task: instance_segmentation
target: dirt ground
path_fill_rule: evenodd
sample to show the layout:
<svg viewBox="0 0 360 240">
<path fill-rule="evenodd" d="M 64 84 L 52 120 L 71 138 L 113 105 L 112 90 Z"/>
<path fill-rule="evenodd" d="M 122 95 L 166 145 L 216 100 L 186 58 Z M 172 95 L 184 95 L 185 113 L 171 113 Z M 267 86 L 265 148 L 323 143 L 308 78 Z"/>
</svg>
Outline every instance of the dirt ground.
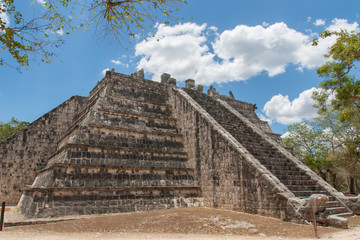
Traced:
<svg viewBox="0 0 360 240">
<path fill-rule="evenodd" d="M 73 220 L 65 219 L 55 219 L 63 221 L 58 222 L 14 227 L 5 227 L 3 232 L 0 232 L 0 239 L 52 239 L 56 240 L 65 239 L 77 239 L 81 240 L 104 239 L 230 239 L 314 239 L 313 225 L 308 225 L 296 224 L 282 221 L 278 219 L 263 217 L 256 215 L 247 214 L 231 211 L 202 208 L 195 208 L 193 209 L 182 209 L 162 210 L 147 212 L 125 213 L 118 214 L 77 217 Z M 360 217 L 355 217 L 350 219 L 350 228 L 345 230 L 328 227 L 319 227 L 318 231 L 321 239 L 360 240 Z"/>
</svg>

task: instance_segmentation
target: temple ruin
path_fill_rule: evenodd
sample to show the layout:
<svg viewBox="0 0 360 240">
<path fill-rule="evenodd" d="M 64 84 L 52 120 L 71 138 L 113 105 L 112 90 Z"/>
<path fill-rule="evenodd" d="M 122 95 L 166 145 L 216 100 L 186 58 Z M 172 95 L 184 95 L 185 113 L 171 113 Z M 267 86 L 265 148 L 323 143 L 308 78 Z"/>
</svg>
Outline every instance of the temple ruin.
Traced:
<svg viewBox="0 0 360 240">
<path fill-rule="evenodd" d="M 293 156 L 285 147 L 279 134 L 273 134 L 267 122 L 259 120 L 255 112 L 256 105 L 235 100 L 231 92 L 229 97 L 219 94 L 212 86 L 205 95 L 202 86 L 195 86 L 195 80 L 187 79 L 185 88 L 177 88 L 175 79 L 168 74 L 162 74 L 161 83 L 144 79 L 144 72 L 140 70 L 130 76 L 109 71 L 90 93 L 88 97 L 73 97 L 32 123 L 26 128 L 0 143 L 1 178 L 0 199 L 13 205 L 17 204 L 22 214 L 29 218 L 53 217 L 67 215 L 114 213 L 190 207 L 206 207 L 226 209 L 274 217 L 289 221 L 300 222 L 311 219 L 307 205 L 312 194 L 326 195 L 328 200 L 316 217 L 325 224 L 341 227 L 347 227 L 347 217 L 359 212 L 359 200 L 345 197 Z"/>
</svg>

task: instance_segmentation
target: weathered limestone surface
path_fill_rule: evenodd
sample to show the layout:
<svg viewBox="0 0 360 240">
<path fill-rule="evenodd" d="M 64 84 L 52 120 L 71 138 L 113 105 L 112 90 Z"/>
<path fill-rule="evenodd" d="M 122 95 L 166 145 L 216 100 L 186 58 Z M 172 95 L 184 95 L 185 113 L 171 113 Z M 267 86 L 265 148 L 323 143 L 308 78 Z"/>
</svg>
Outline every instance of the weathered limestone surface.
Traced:
<svg viewBox="0 0 360 240">
<path fill-rule="evenodd" d="M 162 209 L 178 207 L 194 207 L 202 205 L 201 193 L 197 182 L 194 178 L 194 170 L 187 166 L 187 155 L 184 149 L 183 138 L 177 130 L 176 121 L 172 116 L 172 107 L 168 102 L 168 86 L 143 79 L 143 73 L 134 74 L 130 76 L 108 72 L 106 76 L 95 88 L 90 94 L 88 105 L 82 113 L 79 120 L 74 123 L 58 144 L 57 151 L 49 160 L 46 167 L 37 176 L 33 184 L 26 189 L 19 203 L 20 210 L 26 217 L 43 217 L 78 214 L 108 213 Z"/>
<path fill-rule="evenodd" d="M 75 98 L 58 107 L 52 114 L 44 116 L 32 124 L 36 135 L 26 135 L 27 129 L 0 145 L 3 166 L 1 170 L 8 184 L 1 187 L 2 195 L 16 202 L 20 191 L 24 191 L 18 205 L 26 217 L 44 217 L 79 214 L 92 214 L 137 211 L 183 207 L 207 206 L 259 214 L 296 222 L 310 221 L 308 204 L 315 194 L 323 194 L 328 200 L 316 217 L 324 223 L 340 227 L 347 227 L 347 217 L 358 211 L 359 200 L 346 198 L 329 185 L 286 150 L 279 134 L 274 134 L 267 123 L 258 119 L 255 113 L 256 105 L 235 100 L 231 93 L 229 98 L 218 93 L 212 86 L 206 95 L 202 93 L 202 86 L 195 86 L 195 80 L 188 80 L 186 89 L 176 88 L 176 81 L 168 74 L 162 74 L 161 83 L 145 80 L 143 70 L 129 76 L 108 71 L 103 80 L 96 85 L 87 98 Z M 26 157 L 14 161 L 11 157 L 21 155 L 30 148 L 34 150 Z M 16 162 L 7 174 L 4 169 Z M 54 135 L 49 143 L 47 134 Z M 25 141 L 21 141 L 25 133 Z"/>
<path fill-rule="evenodd" d="M 10 205 L 16 205 L 20 198 L 22 191 L 27 184 L 32 184 L 35 178 L 36 174 L 46 166 L 49 157 L 55 152 L 57 144 L 60 139 L 66 132 L 70 126 L 76 119 L 87 101 L 85 97 L 75 96 L 68 100 L 32 123 L 29 126 L 13 135 L 8 139 L 0 143 L 0 174 L 1 178 L 0 193 L 0 199 Z"/>
<path fill-rule="evenodd" d="M 339 193 L 302 163 L 285 150 L 282 146 L 275 141 L 254 124 L 247 118 L 224 101 L 216 97 L 210 97 L 191 89 L 183 89 L 196 103 L 212 117 L 214 122 L 223 127 L 224 131 L 231 135 L 236 143 L 249 153 L 245 155 L 241 162 L 259 162 L 259 166 L 256 167 L 258 172 L 264 166 L 270 173 L 260 175 L 277 179 L 271 183 L 279 188 L 264 188 L 262 178 L 256 175 L 247 177 L 247 181 L 254 182 L 254 185 L 241 186 L 241 189 L 247 189 L 247 193 L 244 198 L 251 196 L 248 192 L 257 193 L 260 188 L 263 195 L 257 197 L 248 199 L 244 202 L 249 202 L 253 201 L 261 202 L 260 206 L 255 207 L 260 214 L 269 215 L 279 213 L 287 206 L 283 216 L 287 220 L 307 219 L 304 215 L 294 214 L 291 204 L 290 210 L 286 202 L 294 196 L 299 199 L 307 198 L 314 194 L 324 194 L 329 196 L 330 200 L 327 204 L 328 207 L 325 212 L 326 216 L 330 215 L 340 217 L 345 217 L 353 215 L 350 209 L 344 204 L 343 195 Z M 218 190 L 224 195 L 224 190 L 228 187 L 232 188 L 232 181 L 239 180 L 231 178 L 229 183 L 228 179 L 234 169 L 238 176 L 245 175 L 236 169 L 240 159 L 235 160 L 233 156 L 226 154 L 232 151 L 228 150 L 225 153 L 219 154 L 219 160 L 213 152 L 217 152 L 221 145 L 215 145 L 210 152 L 212 152 L 210 156 L 202 156 L 198 159 L 209 159 L 213 160 L 213 168 L 211 176 L 218 180 L 216 172 L 225 164 L 234 161 L 235 163 L 227 166 L 228 172 L 224 172 L 219 175 L 227 178 L 219 181 L 225 184 Z M 204 140 L 199 133 L 195 138 L 194 142 L 202 143 Z M 224 146 L 229 146 L 229 141 L 222 141 L 220 137 L 216 137 L 216 141 L 221 141 Z M 251 212 L 251 209 L 247 209 L 245 203 L 241 202 L 236 205 L 245 205 L 244 211 Z M 201 181 L 204 174 L 209 174 L 209 170 L 204 172 L 201 169 Z M 282 196 L 286 204 L 279 205 L 275 203 L 281 202 Z M 200 168 L 202 169 L 207 165 L 201 161 Z M 206 195 L 203 188 L 204 203 L 206 205 Z M 257 172 L 248 166 L 245 167 L 254 173 Z M 215 141 L 211 137 L 207 142 L 213 143 Z M 195 126 L 201 126 L 201 122 L 196 122 Z M 181 95 L 185 96 L 180 89 L 178 91 Z M 276 205 L 267 205 L 268 201 Z M 184 112 L 178 115 L 184 117 Z M 277 199 L 269 197 L 275 195 Z M 199 149 L 201 149 L 206 146 L 200 146 Z M 235 204 L 229 204 L 232 208 Z M 267 210 L 261 211 L 262 207 Z M 237 192 L 232 189 L 230 192 Z M 195 150 L 195 155 L 199 150 Z M 271 189 L 269 193 L 266 189 Z M 203 181 L 200 185 L 203 187 Z M 238 195 L 235 199 L 239 199 Z"/>
<path fill-rule="evenodd" d="M 177 117 L 179 121 L 181 132 L 186 140 L 186 148 L 189 155 L 189 159 L 196 172 L 196 176 L 199 180 L 204 200 L 204 205 L 208 207 L 215 207 L 258 214 L 280 218 L 285 218 L 286 201 L 277 195 L 279 193 L 287 194 L 291 196 L 295 196 L 265 168 L 244 148 L 222 126 L 188 95 L 181 90 L 176 90 L 172 100 Z M 191 91 L 195 94 L 202 95 L 199 92 Z M 209 107 L 211 107 L 212 102 L 209 102 Z"/>
</svg>

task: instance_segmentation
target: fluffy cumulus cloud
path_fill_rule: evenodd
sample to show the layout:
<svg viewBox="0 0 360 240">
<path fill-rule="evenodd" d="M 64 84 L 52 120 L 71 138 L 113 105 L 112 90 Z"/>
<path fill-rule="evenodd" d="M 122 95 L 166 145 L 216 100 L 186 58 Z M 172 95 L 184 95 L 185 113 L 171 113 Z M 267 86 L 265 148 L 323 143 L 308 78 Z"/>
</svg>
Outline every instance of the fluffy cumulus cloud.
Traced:
<svg viewBox="0 0 360 240">
<path fill-rule="evenodd" d="M 213 54 L 209 53 L 209 49 L 206 43 L 206 39 L 204 32 L 207 26 L 204 24 L 199 26 L 193 23 L 187 23 L 174 26 L 174 27 L 162 25 L 162 24 L 158 26 L 158 30 L 155 37 L 137 44 L 135 50 L 136 50 L 135 54 L 142 57 L 138 64 L 138 68 L 143 68 L 147 71 L 154 74 L 153 79 L 159 81 L 162 73 L 167 72 L 180 80 L 185 80 L 188 78 L 195 78 L 202 69 L 209 64 L 213 64 Z"/>
<path fill-rule="evenodd" d="M 345 19 L 339 19 L 335 18 L 335 19 L 331 21 L 331 25 L 327 27 L 327 30 L 332 31 L 340 31 L 341 29 L 346 30 L 350 32 L 353 31 L 358 32 L 360 31 L 359 26 L 360 25 L 356 22 L 352 23 L 347 22 L 349 21 Z"/>
<path fill-rule="evenodd" d="M 304 120 L 311 120 L 317 116 L 316 111 L 313 107 L 314 101 L 311 97 L 316 88 L 311 88 L 300 93 L 298 97 L 291 101 L 288 96 L 284 96 L 281 94 L 272 97 L 271 100 L 266 103 L 262 111 L 264 112 L 267 117 L 278 122 L 282 124 L 289 124 L 298 123 Z"/>
<path fill-rule="evenodd" d="M 284 23 L 278 23 L 253 26 L 239 25 L 232 29 L 219 33 L 215 27 L 204 24 L 187 23 L 170 26 L 159 24 L 154 38 L 139 42 L 135 48 L 135 54 L 141 58 L 138 64 L 138 68 L 143 68 L 149 73 L 153 74 L 153 80 L 159 81 L 162 73 L 166 72 L 181 81 L 191 78 L 196 80 L 200 84 L 209 85 L 215 82 L 220 83 L 232 81 L 241 81 L 246 80 L 259 74 L 264 71 L 271 77 L 285 72 L 288 65 L 297 65 L 299 70 L 307 68 L 311 69 L 319 66 L 325 62 L 324 55 L 330 45 L 334 43 L 334 38 L 321 39 L 317 47 L 312 46 L 312 35 L 308 33 L 303 33 L 290 28 Z M 332 30 L 342 28 L 350 30 L 357 29 L 357 23 L 350 23 L 343 19 L 334 19 L 328 29 Z"/>
<path fill-rule="evenodd" d="M 227 30 L 223 32 L 213 45 L 214 51 L 220 58 L 224 59 L 224 63 L 234 63 L 238 66 L 240 66 L 240 72 L 236 74 L 241 76 L 241 79 L 247 79 L 258 74 L 263 71 L 267 71 L 269 76 L 274 76 L 285 72 L 286 66 L 290 63 L 296 63 L 302 60 L 298 58 L 297 53 L 300 48 L 310 40 L 308 36 L 289 28 L 285 23 L 276 23 L 265 28 L 262 26 L 248 27 L 250 26 L 240 25 L 231 30 Z"/>
<path fill-rule="evenodd" d="M 325 20 L 321 19 L 317 19 L 314 23 L 315 26 L 324 26 L 325 24 Z"/>
</svg>

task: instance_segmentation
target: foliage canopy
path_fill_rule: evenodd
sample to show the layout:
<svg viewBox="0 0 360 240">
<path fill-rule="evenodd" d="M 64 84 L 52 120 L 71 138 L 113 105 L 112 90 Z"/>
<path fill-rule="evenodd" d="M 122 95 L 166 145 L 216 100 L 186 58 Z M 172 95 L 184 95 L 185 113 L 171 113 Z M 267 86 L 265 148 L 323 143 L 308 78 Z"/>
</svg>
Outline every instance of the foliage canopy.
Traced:
<svg viewBox="0 0 360 240">
<path fill-rule="evenodd" d="M 9 122 L 5 123 L 4 123 L 0 121 L 0 142 L 5 140 L 18 131 L 29 125 L 29 122 L 24 121 L 20 121 L 14 118 L 12 118 Z"/>
<path fill-rule="evenodd" d="M 332 36 L 337 36 L 336 43 L 331 46 L 327 55 L 324 55 L 331 60 L 316 70 L 319 76 L 324 79 L 319 86 L 326 90 L 330 90 L 335 96 L 332 100 L 332 104 L 335 109 L 341 111 L 339 116 L 341 120 L 350 120 L 355 118 L 360 121 L 360 80 L 355 78 L 359 77 L 359 70 L 357 65 L 360 59 L 360 33 L 351 32 L 351 34 L 345 30 L 342 30 L 338 32 L 333 32 L 325 31 L 320 34 L 320 38 L 326 38 Z M 319 39 L 315 39 L 313 44 L 317 45 Z M 318 98 L 319 101 L 323 101 L 327 98 Z"/>
<path fill-rule="evenodd" d="M 29 55 L 37 55 L 44 62 L 49 63 L 54 55 L 53 49 L 59 47 L 64 41 L 64 36 L 69 35 L 79 29 L 87 30 L 90 25 L 94 25 L 96 34 L 103 38 L 107 38 L 122 43 L 124 39 L 128 40 L 140 35 L 144 37 L 148 30 L 154 27 L 157 22 L 168 24 L 171 19 L 181 20 L 173 15 L 182 4 L 187 4 L 186 0 L 36 0 L 42 4 L 40 11 L 35 7 L 37 3 L 29 1 L 33 6 L 33 16 L 25 16 L 23 11 L 19 10 L 21 6 L 16 4 L 14 0 L 0 0 L 0 45 L 2 52 L 8 52 L 17 63 L 19 67 L 29 65 Z M 11 61 L 0 55 L 0 65 L 10 65 Z"/>
</svg>

